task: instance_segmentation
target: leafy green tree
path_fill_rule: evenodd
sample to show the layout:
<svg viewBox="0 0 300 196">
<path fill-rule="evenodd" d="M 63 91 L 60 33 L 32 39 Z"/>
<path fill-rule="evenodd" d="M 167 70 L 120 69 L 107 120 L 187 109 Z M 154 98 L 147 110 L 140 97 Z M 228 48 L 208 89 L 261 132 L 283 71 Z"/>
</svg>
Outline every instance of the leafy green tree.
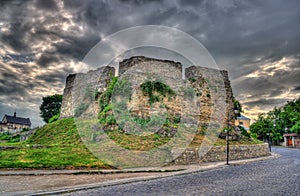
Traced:
<svg viewBox="0 0 300 196">
<path fill-rule="evenodd" d="M 47 96 L 42 98 L 42 103 L 40 107 L 40 112 L 42 119 L 43 117 L 44 122 L 49 123 L 49 120 L 53 121 L 55 119 L 51 119 L 52 117 L 56 115 L 56 116 L 59 115 L 61 107 L 62 101 L 62 95 L 56 94 L 55 95 Z M 56 119 L 58 119 L 57 117 Z"/>
<path fill-rule="evenodd" d="M 295 125 L 292 126 L 291 131 L 295 133 L 300 133 L 300 121 L 297 121 Z"/>
<path fill-rule="evenodd" d="M 259 114 L 257 119 L 256 122 L 251 125 L 250 129 L 252 134 L 254 134 L 258 136 L 258 138 L 264 139 L 264 140 L 268 138 L 269 131 L 270 133 L 272 141 L 277 141 L 278 144 L 280 142 L 279 141 L 283 139 L 283 134 L 287 132 L 300 133 L 300 98 L 296 99 L 298 100 L 288 101 L 284 106 L 280 108 L 276 108 L 276 107 L 271 111 L 265 114 Z"/>
<path fill-rule="evenodd" d="M 264 113 L 262 113 L 258 115 L 258 119 L 250 126 L 250 129 L 252 133 L 256 134 L 257 138 L 260 138 L 264 140 L 268 138 L 268 134 L 270 130 L 271 122 L 268 115 Z"/>
<path fill-rule="evenodd" d="M 240 114 L 244 112 L 243 111 L 241 103 L 234 97 L 233 98 L 233 104 L 235 109 L 237 109 L 238 113 L 235 115 L 239 116 L 242 115 Z"/>
</svg>

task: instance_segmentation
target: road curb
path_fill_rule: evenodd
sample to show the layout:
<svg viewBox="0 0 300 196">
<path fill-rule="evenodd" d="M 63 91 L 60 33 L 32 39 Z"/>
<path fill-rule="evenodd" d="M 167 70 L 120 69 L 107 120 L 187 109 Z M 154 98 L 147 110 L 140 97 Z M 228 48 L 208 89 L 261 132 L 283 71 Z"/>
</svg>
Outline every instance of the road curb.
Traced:
<svg viewBox="0 0 300 196">
<path fill-rule="evenodd" d="M 181 171 L 185 169 L 179 168 L 177 169 L 154 169 L 134 170 L 60 170 L 62 171 L 58 170 L 53 171 L 49 170 L 33 170 L 27 171 L 29 170 L 24 171 L 20 170 L 21 171 L 0 171 L 0 176 L 36 176 L 55 175 L 73 175 L 92 174 L 108 174 L 137 173 L 146 173 L 144 172 L 151 173 L 155 173 L 159 172 L 160 173 L 167 173 Z"/>
<path fill-rule="evenodd" d="M 137 182 L 148 181 L 157 179 L 161 179 L 170 177 L 184 175 L 201 172 L 207 172 L 211 170 L 222 169 L 228 167 L 224 162 L 216 162 L 214 163 L 206 163 L 197 167 L 189 169 L 182 169 L 177 171 L 169 172 L 162 172 L 158 174 L 154 174 L 153 176 L 128 178 L 117 180 L 111 180 L 111 181 L 88 184 L 76 186 L 65 187 L 54 190 L 47 190 L 49 191 L 42 190 L 28 191 L 16 192 L 12 195 L 52 195 L 59 194 L 68 193 L 76 191 L 85 190 L 96 188 L 106 187 L 124 184 L 132 183 Z M 229 167 L 236 166 L 253 162 L 262 161 L 280 157 L 280 155 L 276 153 L 271 153 L 271 156 L 250 159 L 242 160 L 231 161 Z M 156 172 L 152 170 L 143 170 L 141 169 L 137 171 L 126 171 L 123 173 L 136 172 L 145 172 L 149 171 Z"/>
</svg>

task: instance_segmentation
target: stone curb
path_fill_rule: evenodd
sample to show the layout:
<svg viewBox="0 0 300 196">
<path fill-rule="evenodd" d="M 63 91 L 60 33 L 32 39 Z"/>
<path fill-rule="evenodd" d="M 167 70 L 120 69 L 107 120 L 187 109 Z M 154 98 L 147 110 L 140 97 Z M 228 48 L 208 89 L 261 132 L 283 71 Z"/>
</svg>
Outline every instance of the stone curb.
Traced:
<svg viewBox="0 0 300 196">
<path fill-rule="evenodd" d="M 48 170 L 28 170 L 22 171 L 24 170 L 17 171 L 19 170 L 11 171 L 0 171 L 0 176 L 35 176 L 54 175 L 73 175 L 92 174 L 108 174 L 137 173 L 143 173 L 145 172 L 150 173 L 154 173 L 158 172 L 162 173 L 175 172 L 181 171 L 186 169 L 179 168 L 177 169 L 145 169 L 137 170 L 139 169 L 133 170 L 52 170 L 54 171 Z"/>
<path fill-rule="evenodd" d="M 173 171 L 165 172 L 161 170 L 162 173 L 156 174 L 153 176 L 141 177 L 129 178 L 117 180 L 113 180 L 106 182 L 102 182 L 98 183 L 66 187 L 60 188 L 56 190 L 52 190 L 46 191 L 44 190 L 26 191 L 11 193 L 13 195 L 52 195 L 72 192 L 82 190 L 112 186 L 117 185 L 126 184 L 136 182 L 146 181 L 165 178 L 175 176 L 185 175 L 195 173 L 208 171 L 216 169 L 221 169 L 227 167 L 224 162 L 217 162 L 213 163 L 207 163 L 200 166 L 199 165 L 195 166 L 185 166 L 190 168 L 178 170 L 179 171 Z M 262 161 L 280 157 L 280 155 L 276 153 L 271 153 L 271 156 L 250 159 L 242 160 L 231 161 L 229 166 L 236 166 L 253 162 Z M 157 172 L 160 170 L 144 170 L 140 169 L 138 170 L 129 170 L 130 172 L 126 171 L 123 173 L 145 172 L 149 171 L 153 172 Z M 67 173 L 70 174 L 72 173 Z"/>
</svg>

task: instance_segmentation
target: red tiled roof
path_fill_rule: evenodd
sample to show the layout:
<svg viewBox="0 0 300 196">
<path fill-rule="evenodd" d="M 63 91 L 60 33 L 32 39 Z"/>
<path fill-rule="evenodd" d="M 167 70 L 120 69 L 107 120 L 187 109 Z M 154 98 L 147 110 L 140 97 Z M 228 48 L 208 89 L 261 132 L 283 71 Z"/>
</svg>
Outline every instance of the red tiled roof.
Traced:
<svg viewBox="0 0 300 196">
<path fill-rule="evenodd" d="M 294 133 L 290 133 L 288 134 L 283 134 L 284 137 L 289 136 L 300 136 L 300 134 Z"/>
</svg>

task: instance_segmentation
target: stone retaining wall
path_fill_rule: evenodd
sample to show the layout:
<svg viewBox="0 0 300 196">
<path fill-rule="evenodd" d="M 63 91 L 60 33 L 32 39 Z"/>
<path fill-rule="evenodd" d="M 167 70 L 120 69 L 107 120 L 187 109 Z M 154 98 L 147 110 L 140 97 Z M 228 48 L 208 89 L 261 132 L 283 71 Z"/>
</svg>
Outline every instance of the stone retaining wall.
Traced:
<svg viewBox="0 0 300 196">
<path fill-rule="evenodd" d="M 203 156 L 205 157 L 199 157 L 198 152 L 199 148 L 187 148 L 183 154 L 181 155 L 175 160 L 175 164 L 192 164 L 204 162 L 212 162 L 225 161 L 226 159 L 226 146 L 214 146 Z M 264 143 L 266 144 L 248 145 L 230 146 L 230 149 L 229 160 L 236 160 L 254 158 L 258 157 L 269 156 L 270 154 L 268 147 L 268 144 Z"/>
</svg>

